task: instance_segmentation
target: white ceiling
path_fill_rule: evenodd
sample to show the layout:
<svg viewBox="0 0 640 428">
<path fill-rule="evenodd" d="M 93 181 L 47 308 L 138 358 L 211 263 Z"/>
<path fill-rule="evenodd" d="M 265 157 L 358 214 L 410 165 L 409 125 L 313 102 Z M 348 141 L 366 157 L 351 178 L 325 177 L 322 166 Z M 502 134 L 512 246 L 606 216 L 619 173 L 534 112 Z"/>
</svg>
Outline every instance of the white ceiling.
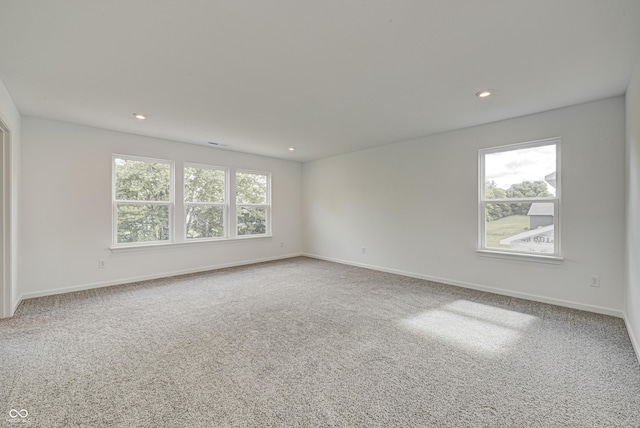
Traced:
<svg viewBox="0 0 640 428">
<path fill-rule="evenodd" d="M 634 0 L 223 0 L 0 0 L 0 76 L 22 115 L 47 118 L 178 141 L 207 145 L 209 141 L 228 145 L 228 149 L 301 161 L 305 161 L 593 100 L 623 94 L 640 49 L 640 1 Z M 473 94 L 484 87 L 495 90 L 491 98 L 480 100 Z M 135 121 L 133 111 L 148 114 L 146 122 Z"/>
</svg>

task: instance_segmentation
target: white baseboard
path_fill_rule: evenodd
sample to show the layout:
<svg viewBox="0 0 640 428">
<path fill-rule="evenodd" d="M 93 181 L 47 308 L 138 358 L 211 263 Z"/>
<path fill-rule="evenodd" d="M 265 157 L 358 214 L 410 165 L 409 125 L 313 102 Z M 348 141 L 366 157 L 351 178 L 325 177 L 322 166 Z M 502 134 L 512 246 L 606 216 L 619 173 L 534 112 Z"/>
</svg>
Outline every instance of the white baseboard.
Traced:
<svg viewBox="0 0 640 428">
<path fill-rule="evenodd" d="M 22 295 L 20 295 L 13 305 L 11 315 L 9 316 L 13 316 L 15 313 L 18 307 L 24 298 L 24 296 Z"/>
<path fill-rule="evenodd" d="M 14 312 L 23 300 L 33 298 L 118 285 L 194 273 L 216 270 L 226 268 L 279 260 L 302 256 L 353 266 L 400 275 L 442 283 L 465 288 L 529 300 L 618 317 L 624 319 L 635 350 L 640 360 L 640 345 L 637 338 L 622 311 L 604 307 L 579 303 L 570 301 L 487 286 L 440 277 L 433 276 L 344 260 L 307 253 L 293 253 L 285 255 L 221 264 L 141 276 L 124 278 L 116 280 L 92 283 L 41 291 L 23 293 L 13 307 Z"/>
<path fill-rule="evenodd" d="M 20 300 L 53 295 L 86 290 L 90 289 L 99 288 L 132 283 L 155 279 L 164 278 L 182 275 L 209 271 L 227 268 L 272 261 L 285 259 L 302 256 L 302 253 L 292 253 L 286 255 L 241 261 L 181 270 L 141 276 L 124 278 L 116 280 L 77 285 L 35 292 L 28 292 L 21 295 Z"/>
<path fill-rule="evenodd" d="M 0 311 L 0 319 L 5 319 L 13 317 L 18 307 L 22 301 L 24 296 L 20 295 L 19 298 L 14 301 L 9 303 L 8 312 L 9 313 L 3 313 L 3 311 Z"/>
<path fill-rule="evenodd" d="M 624 319 L 628 334 L 637 358 L 638 362 L 640 362 L 640 337 L 637 332 L 629 321 L 626 311 L 624 311 Z"/>
<path fill-rule="evenodd" d="M 317 255 L 304 252 L 303 256 L 348 265 L 405 276 L 420 279 L 471 289 L 528 300 L 551 304 L 564 307 L 613 316 L 624 319 L 623 312 L 619 310 L 603 307 L 537 295 L 525 293 L 504 289 L 450 279 L 394 269 L 327 257 Z"/>
</svg>

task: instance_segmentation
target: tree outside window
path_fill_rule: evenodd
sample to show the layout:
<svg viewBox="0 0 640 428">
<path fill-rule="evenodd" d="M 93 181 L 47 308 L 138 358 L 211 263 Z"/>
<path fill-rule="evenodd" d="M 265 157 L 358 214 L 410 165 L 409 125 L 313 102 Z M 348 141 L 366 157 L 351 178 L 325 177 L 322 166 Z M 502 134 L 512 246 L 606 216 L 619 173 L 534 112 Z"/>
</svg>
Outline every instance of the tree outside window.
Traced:
<svg viewBox="0 0 640 428">
<path fill-rule="evenodd" d="M 172 163 L 169 161 L 119 156 L 114 156 L 113 166 L 114 173 L 113 205 L 114 209 L 115 243 L 120 244 L 143 243 L 169 241 L 171 238 L 170 227 L 172 204 Z"/>
<path fill-rule="evenodd" d="M 112 194 L 113 216 L 113 247 L 119 247 L 173 243 L 181 243 L 198 240 L 219 240 L 265 236 L 270 234 L 271 210 L 271 173 L 232 169 L 208 165 L 189 163 L 178 165 L 178 170 L 183 173 L 183 199 L 174 201 L 174 161 L 138 157 L 126 155 L 113 155 L 113 181 Z M 179 226 L 175 232 L 174 212 L 181 213 L 177 217 L 181 219 L 184 213 L 184 229 Z"/>
<path fill-rule="evenodd" d="M 227 210 L 226 197 L 226 170 L 222 168 L 187 164 L 184 169 L 184 186 L 185 209 L 186 239 L 222 238 L 226 236 L 226 214 Z"/>
<path fill-rule="evenodd" d="M 241 171 L 237 171 L 236 176 L 236 223 L 238 236 L 269 234 L 270 197 L 270 177 L 269 173 Z"/>
<path fill-rule="evenodd" d="M 559 139 L 553 139 L 536 142 L 520 144 L 483 150 L 479 151 L 480 175 L 480 229 L 479 249 L 484 250 L 527 254 L 560 256 L 559 235 Z"/>
</svg>

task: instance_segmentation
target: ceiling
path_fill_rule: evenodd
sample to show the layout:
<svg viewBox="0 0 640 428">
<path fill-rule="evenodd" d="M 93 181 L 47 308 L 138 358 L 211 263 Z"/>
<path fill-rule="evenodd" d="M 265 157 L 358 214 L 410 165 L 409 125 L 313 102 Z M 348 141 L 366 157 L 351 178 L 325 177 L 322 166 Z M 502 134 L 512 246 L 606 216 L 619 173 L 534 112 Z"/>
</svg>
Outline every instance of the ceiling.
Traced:
<svg viewBox="0 0 640 428">
<path fill-rule="evenodd" d="M 47 118 L 176 141 L 206 145 L 210 142 L 226 145 L 226 149 L 300 161 L 306 161 L 603 98 L 623 94 L 640 49 L 640 0 L 323 0 L 106 0 L 0 0 L 0 76 L 22 115 Z M 494 90 L 491 98 L 479 99 L 474 94 L 485 87 Z M 147 121 L 135 120 L 133 112 L 146 113 Z"/>
</svg>

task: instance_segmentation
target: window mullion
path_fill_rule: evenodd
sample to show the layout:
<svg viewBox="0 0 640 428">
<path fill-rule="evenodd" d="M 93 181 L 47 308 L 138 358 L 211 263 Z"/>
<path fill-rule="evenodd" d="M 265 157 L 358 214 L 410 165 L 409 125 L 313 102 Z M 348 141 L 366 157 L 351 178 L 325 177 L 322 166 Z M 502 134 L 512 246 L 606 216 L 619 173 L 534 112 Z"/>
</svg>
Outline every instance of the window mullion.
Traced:
<svg viewBox="0 0 640 428">
<path fill-rule="evenodd" d="M 167 201 L 150 201 L 130 200 L 115 200 L 114 203 L 120 205 L 161 205 L 172 206 L 171 202 Z"/>
<path fill-rule="evenodd" d="M 180 161 L 174 167 L 172 172 L 173 174 L 172 187 L 172 208 L 173 216 L 172 220 L 173 228 L 173 242 L 184 242 L 186 239 L 185 216 L 184 201 L 184 166 Z"/>
<path fill-rule="evenodd" d="M 184 202 L 185 206 L 215 206 L 224 207 L 225 205 L 224 203 L 204 202 Z"/>
<path fill-rule="evenodd" d="M 230 170 L 229 177 L 229 196 L 228 201 L 229 211 L 228 215 L 229 221 L 228 232 L 230 237 L 234 238 L 238 236 L 237 231 L 237 193 L 236 184 L 237 182 L 236 177 L 237 171 L 233 170 Z"/>
<path fill-rule="evenodd" d="M 557 201 L 559 199 L 556 197 L 535 197 L 531 198 L 503 198 L 489 199 L 483 198 L 481 201 L 489 203 L 531 203 L 542 202 L 540 203 Z"/>
</svg>

